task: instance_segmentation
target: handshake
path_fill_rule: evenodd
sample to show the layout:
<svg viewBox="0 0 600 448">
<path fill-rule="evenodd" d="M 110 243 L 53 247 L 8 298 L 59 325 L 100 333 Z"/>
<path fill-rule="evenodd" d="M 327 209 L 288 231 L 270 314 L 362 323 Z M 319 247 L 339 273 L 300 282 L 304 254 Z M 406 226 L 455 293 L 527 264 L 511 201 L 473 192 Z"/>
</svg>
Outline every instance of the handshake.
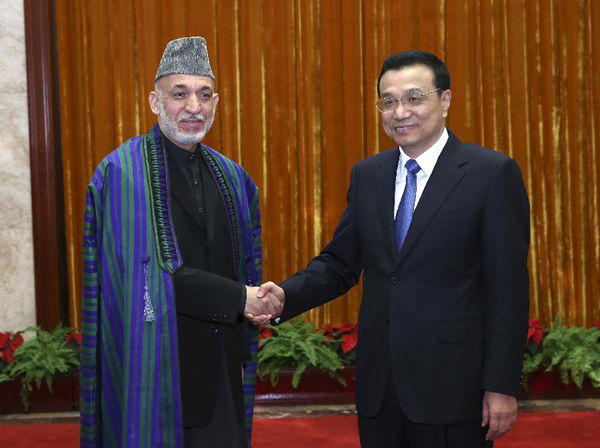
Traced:
<svg viewBox="0 0 600 448">
<path fill-rule="evenodd" d="M 247 296 L 244 313 L 245 317 L 254 324 L 259 326 L 268 324 L 271 319 L 279 317 L 282 313 L 285 299 L 285 294 L 283 289 L 273 282 L 267 282 L 258 287 L 254 287 L 246 286 Z"/>
</svg>

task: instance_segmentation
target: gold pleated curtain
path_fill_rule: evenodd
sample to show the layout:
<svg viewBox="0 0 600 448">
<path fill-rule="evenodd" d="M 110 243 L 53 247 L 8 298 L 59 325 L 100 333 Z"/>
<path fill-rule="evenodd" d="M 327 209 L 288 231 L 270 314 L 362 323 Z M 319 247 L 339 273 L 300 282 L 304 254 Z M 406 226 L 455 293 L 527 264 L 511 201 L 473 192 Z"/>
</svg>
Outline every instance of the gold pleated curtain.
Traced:
<svg viewBox="0 0 600 448">
<path fill-rule="evenodd" d="M 548 325 L 558 315 L 564 323 L 590 326 L 600 319 L 600 247 L 599 186 L 600 157 L 597 153 L 600 131 L 600 2 L 593 0 L 385 0 L 56 0 L 57 43 L 71 322 L 78 324 L 80 311 L 82 221 L 86 186 L 95 166 L 110 151 L 131 136 L 147 132 L 155 120 L 146 101 L 166 41 L 186 35 L 203 35 L 207 41 L 220 98 L 214 127 L 205 142 L 244 165 L 261 189 L 264 241 L 264 278 L 280 281 L 303 266 L 328 242 L 344 209 L 350 169 L 358 160 L 394 146 L 382 132 L 376 107 L 376 82 L 383 58 L 396 51 L 415 48 L 433 51 L 446 61 L 452 73 L 453 96 L 448 126 L 464 141 L 486 145 L 515 157 L 522 169 L 532 204 L 531 313 Z M 346 297 L 308 313 L 314 323 L 357 321 L 361 289 L 355 288 Z"/>
</svg>

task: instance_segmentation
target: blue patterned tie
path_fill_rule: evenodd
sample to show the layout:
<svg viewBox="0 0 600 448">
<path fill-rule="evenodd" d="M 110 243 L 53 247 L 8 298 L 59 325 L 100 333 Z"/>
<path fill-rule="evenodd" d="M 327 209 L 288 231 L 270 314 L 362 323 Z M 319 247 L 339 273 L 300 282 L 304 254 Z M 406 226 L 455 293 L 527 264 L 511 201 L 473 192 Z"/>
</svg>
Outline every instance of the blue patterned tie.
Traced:
<svg viewBox="0 0 600 448">
<path fill-rule="evenodd" d="M 399 252 L 401 248 L 409 228 L 413 214 L 417 188 L 417 182 L 416 175 L 420 169 L 420 167 L 414 159 L 410 159 L 406 163 L 407 174 L 405 187 L 397 212 L 395 222 L 395 242 L 397 251 Z"/>
</svg>

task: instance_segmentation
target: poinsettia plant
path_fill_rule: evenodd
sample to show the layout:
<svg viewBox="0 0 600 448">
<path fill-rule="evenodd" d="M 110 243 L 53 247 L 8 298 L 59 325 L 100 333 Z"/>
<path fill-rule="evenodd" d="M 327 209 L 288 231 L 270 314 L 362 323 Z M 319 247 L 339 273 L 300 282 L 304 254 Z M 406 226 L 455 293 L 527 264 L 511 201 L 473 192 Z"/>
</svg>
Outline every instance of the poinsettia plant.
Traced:
<svg viewBox="0 0 600 448">
<path fill-rule="evenodd" d="M 23 338 L 21 332 L 13 333 L 9 332 L 0 333 L 0 372 L 9 364 L 14 361 L 14 353 L 17 349 L 17 348 L 23 344 Z"/>
<path fill-rule="evenodd" d="M 52 379 L 55 374 L 67 372 L 79 366 L 79 353 L 81 345 L 81 336 L 78 332 L 71 328 L 58 325 L 54 331 L 48 332 L 38 327 L 31 327 L 12 335 L 4 333 L 0 341 L 0 355 L 4 364 L 0 369 L 0 382 L 18 379 L 22 382 L 21 395 L 25 408 L 27 408 L 29 394 L 33 389 L 33 383 L 38 389 L 43 381 L 47 383 L 48 389 L 52 392 Z M 23 339 L 22 333 L 29 333 L 30 337 Z"/>
<path fill-rule="evenodd" d="M 555 320 L 552 327 L 545 329 L 538 319 L 532 318 L 529 322 L 529 328 L 526 347 L 523 360 L 523 383 L 526 388 L 528 375 L 533 372 L 542 369 L 546 371 L 557 369 L 563 383 L 567 384 L 572 381 L 581 389 L 585 379 L 588 377 L 594 387 L 600 388 L 600 321 L 594 328 L 568 327 L 560 324 L 559 318 Z"/>
<path fill-rule="evenodd" d="M 356 347 L 358 340 L 358 325 L 353 323 L 344 323 L 336 327 L 334 324 L 326 324 L 314 331 L 322 333 L 331 340 L 324 343 L 332 345 L 332 347 L 340 357 L 344 365 L 353 365 L 355 361 Z"/>
<path fill-rule="evenodd" d="M 304 369 L 310 366 L 327 371 L 335 377 L 340 365 L 352 365 L 355 360 L 356 347 L 358 340 L 357 324 L 347 323 L 339 325 L 327 324 L 315 329 L 311 323 L 299 320 L 275 327 L 261 327 L 259 335 L 259 360 L 258 371 L 259 377 L 269 376 L 274 383 L 279 373 L 284 368 L 301 366 L 296 372 L 294 386 L 295 388 Z M 556 369 L 565 384 L 572 382 L 580 388 L 587 377 L 594 387 L 600 387 L 600 321 L 593 328 L 569 327 L 560 324 L 558 318 L 550 328 L 545 328 L 540 319 L 530 318 L 523 363 L 524 386 L 526 386 L 529 373 L 540 370 L 548 371 Z M 313 353 L 318 353 L 321 358 L 315 358 Z M 306 362 L 310 354 L 311 360 Z"/>
</svg>

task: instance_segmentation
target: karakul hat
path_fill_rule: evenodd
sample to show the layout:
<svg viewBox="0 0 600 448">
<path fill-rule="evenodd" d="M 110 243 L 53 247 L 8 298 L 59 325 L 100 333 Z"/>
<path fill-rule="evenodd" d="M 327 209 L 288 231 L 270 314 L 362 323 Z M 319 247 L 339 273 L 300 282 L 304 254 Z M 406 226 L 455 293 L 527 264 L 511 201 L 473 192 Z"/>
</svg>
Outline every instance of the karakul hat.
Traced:
<svg viewBox="0 0 600 448">
<path fill-rule="evenodd" d="M 207 47 L 205 39 L 199 36 L 194 36 L 190 37 L 185 37 L 173 40 L 167 43 L 166 47 L 162 56 L 155 78 L 155 82 L 160 78 L 172 74 L 179 74 L 210 77 L 214 80 L 215 78 L 210 66 Z"/>
</svg>

